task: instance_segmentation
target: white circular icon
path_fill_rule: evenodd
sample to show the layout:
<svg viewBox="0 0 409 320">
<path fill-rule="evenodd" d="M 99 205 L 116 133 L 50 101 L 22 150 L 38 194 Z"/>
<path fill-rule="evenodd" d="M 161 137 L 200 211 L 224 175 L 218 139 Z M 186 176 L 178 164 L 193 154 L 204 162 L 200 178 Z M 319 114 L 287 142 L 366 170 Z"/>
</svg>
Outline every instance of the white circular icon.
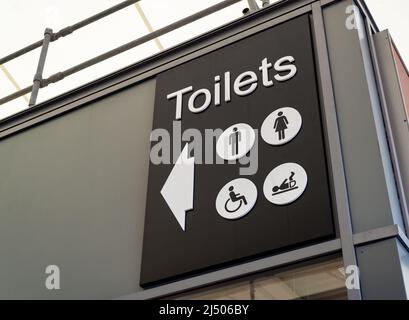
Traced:
<svg viewBox="0 0 409 320">
<path fill-rule="evenodd" d="M 255 142 L 255 133 L 252 127 L 247 124 L 243 123 L 239 123 L 231 126 L 224 131 L 220 136 L 217 141 L 216 148 L 217 153 L 221 158 L 229 161 L 238 159 L 246 155 L 250 151 L 253 146 Z"/>
<path fill-rule="evenodd" d="M 305 170 L 299 165 L 295 163 L 287 163 L 279 166 L 272 170 L 266 177 L 263 187 L 264 194 L 268 201 L 277 205 L 284 205 L 292 203 L 302 195 L 306 188 L 308 179 Z"/>
<path fill-rule="evenodd" d="M 247 215 L 254 206 L 256 202 L 257 198 L 257 189 L 255 185 L 252 181 L 243 178 L 239 178 L 232 181 L 226 184 L 220 191 L 216 199 L 216 207 L 217 211 L 223 218 L 231 220 L 238 219 Z"/>
<path fill-rule="evenodd" d="M 289 107 L 285 107 L 276 110 L 269 115 L 264 121 L 261 128 L 261 136 L 265 142 L 271 145 L 276 145 L 276 146 L 285 144 L 295 138 L 301 128 L 302 124 L 302 118 L 300 114 L 296 109 Z"/>
</svg>

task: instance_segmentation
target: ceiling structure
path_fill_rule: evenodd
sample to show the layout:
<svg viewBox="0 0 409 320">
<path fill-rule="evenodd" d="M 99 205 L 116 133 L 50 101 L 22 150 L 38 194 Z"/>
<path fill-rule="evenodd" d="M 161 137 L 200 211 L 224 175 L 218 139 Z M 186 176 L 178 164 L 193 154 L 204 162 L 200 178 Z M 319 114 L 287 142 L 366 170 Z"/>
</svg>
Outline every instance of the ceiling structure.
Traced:
<svg viewBox="0 0 409 320">
<path fill-rule="evenodd" d="M 197 1 L 181 0 L 143 0 L 85 27 L 66 37 L 50 44 L 44 72 L 44 78 L 73 66 L 123 44 L 161 28 L 199 11 L 218 3 L 223 0 L 201 0 Z M 0 58 L 42 38 L 45 28 L 52 28 L 54 32 L 95 14 L 123 1 L 121 0 L 93 0 L 89 1 L 73 0 L 3 0 L 0 20 L 5 27 L 0 28 L 0 39 L 3 44 L 0 48 Z M 236 19 L 240 17 L 244 8 L 248 7 L 248 0 L 243 0 L 238 3 L 144 44 L 75 74 L 57 83 L 40 90 L 37 102 L 41 102 L 157 53 Z M 368 6 L 381 29 L 389 28 L 405 61 L 409 61 L 409 43 L 405 33 L 409 28 L 409 21 L 405 16 L 409 9 L 408 0 L 366 0 Z M 0 66 L 0 98 L 31 85 L 37 65 L 40 48 Z M 7 117 L 28 107 L 29 94 L 0 106 L 0 119 Z M 262 1 L 257 0 L 260 7 Z"/>
</svg>

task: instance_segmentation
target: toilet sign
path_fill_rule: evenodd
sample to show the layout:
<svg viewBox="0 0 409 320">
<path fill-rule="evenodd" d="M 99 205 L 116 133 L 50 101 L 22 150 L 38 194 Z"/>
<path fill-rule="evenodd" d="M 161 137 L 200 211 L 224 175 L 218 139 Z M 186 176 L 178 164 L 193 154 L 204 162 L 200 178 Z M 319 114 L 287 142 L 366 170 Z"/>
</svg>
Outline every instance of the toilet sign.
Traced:
<svg viewBox="0 0 409 320">
<path fill-rule="evenodd" d="M 158 75 L 156 79 L 156 91 L 151 148 L 140 283 L 143 287 L 166 282 L 288 250 L 334 236 L 331 202 L 324 144 L 309 17 L 305 15 L 263 31 L 184 63 Z M 253 169 L 244 174 L 241 169 L 246 166 Z M 169 148 L 173 156 L 166 156 Z"/>
</svg>

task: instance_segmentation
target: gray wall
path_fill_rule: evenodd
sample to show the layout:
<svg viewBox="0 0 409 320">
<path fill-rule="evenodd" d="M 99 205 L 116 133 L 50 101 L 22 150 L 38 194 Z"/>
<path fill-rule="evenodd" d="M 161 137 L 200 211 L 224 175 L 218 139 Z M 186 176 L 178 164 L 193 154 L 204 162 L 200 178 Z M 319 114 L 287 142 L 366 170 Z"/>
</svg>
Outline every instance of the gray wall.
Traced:
<svg viewBox="0 0 409 320">
<path fill-rule="evenodd" d="M 151 80 L 132 89 L 128 89 L 61 117 L 1 141 L 0 150 L 0 298 L 80 298 L 113 298 L 139 290 L 139 274 L 149 157 L 149 138 L 152 122 L 155 82 Z M 45 267 L 51 264 L 59 265 L 61 273 L 61 289 L 50 291 L 45 288 Z"/>
<path fill-rule="evenodd" d="M 360 280 L 362 293 L 365 300 L 405 300 L 408 298 L 404 278 L 405 273 L 403 269 L 408 267 L 408 253 L 406 249 L 401 246 L 398 240 L 392 238 L 384 241 L 377 242 L 360 247 L 356 249 L 358 263 L 360 270 Z M 400 264 L 400 258 L 406 258 Z M 405 275 L 407 281 L 407 275 Z"/>
<path fill-rule="evenodd" d="M 401 230 L 405 230 L 389 148 L 382 110 L 375 78 L 374 68 L 364 21 L 359 25 L 359 12 L 355 18 L 358 23 L 356 28 L 348 29 L 346 24 L 349 14 L 346 7 L 353 5 L 353 0 L 344 0 L 327 7 L 324 11 L 325 24 L 341 143 L 349 200 L 353 234 L 397 224 Z M 360 272 L 361 294 L 363 299 L 407 299 L 407 294 L 404 279 L 406 264 L 401 260 L 404 250 L 396 238 L 383 238 L 376 242 L 371 242 L 355 247 L 357 262 Z"/>
<path fill-rule="evenodd" d="M 324 16 L 335 98 L 347 184 L 353 231 L 357 233 L 394 224 L 399 224 L 404 229 L 392 168 L 375 82 L 366 39 L 365 30 L 347 29 L 346 22 L 348 17 L 347 8 L 353 4 L 353 0 L 346 0 L 334 4 L 324 9 Z"/>
<path fill-rule="evenodd" d="M 391 135 L 394 139 L 390 141 L 391 148 L 395 154 L 395 169 L 400 178 L 398 182 L 401 184 L 401 197 L 406 199 L 406 208 L 409 203 L 409 193 L 404 191 L 409 190 L 409 170 L 406 169 L 409 167 L 409 128 L 402 91 L 400 86 L 399 77 L 392 49 L 390 36 L 387 30 L 374 35 L 376 51 L 379 63 L 379 68 L 385 101 L 387 117 L 387 122 L 390 126 L 391 130 Z"/>
</svg>

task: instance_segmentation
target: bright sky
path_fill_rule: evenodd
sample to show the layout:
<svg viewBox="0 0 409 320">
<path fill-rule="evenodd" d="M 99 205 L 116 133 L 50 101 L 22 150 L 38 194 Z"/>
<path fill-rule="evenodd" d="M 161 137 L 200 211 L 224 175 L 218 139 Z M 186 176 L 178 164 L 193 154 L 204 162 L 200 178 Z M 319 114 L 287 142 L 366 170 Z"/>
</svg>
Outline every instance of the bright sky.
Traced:
<svg viewBox="0 0 409 320">
<path fill-rule="evenodd" d="M 123 0 L 2 0 L 0 15 L 1 26 L 0 31 L 0 58 L 42 38 L 45 27 L 50 27 L 55 32 L 116 4 Z M 75 33 L 50 44 L 44 74 L 45 78 L 55 73 L 66 69 L 148 33 L 148 29 L 135 6 L 133 5 L 97 22 L 79 30 Z M 149 56 L 159 52 L 158 44 L 152 41 L 148 43 L 82 71 L 46 88 L 41 89 L 37 103 L 41 102 Z M 405 61 L 409 64 L 409 39 L 407 35 L 409 28 L 409 0 L 365 0 L 380 28 L 389 29 Z M 223 0 L 141 0 L 140 6 L 154 30 L 158 29 Z M 202 33 L 240 17 L 243 8 L 247 7 L 247 1 L 243 0 L 235 5 L 164 36 L 159 39 L 165 49 Z M 9 74 L 21 88 L 30 86 L 36 69 L 40 48 L 3 65 Z M 0 106 L 0 120 L 27 107 L 27 102 L 23 97 Z M 17 90 L 2 68 L 0 74 L 0 98 Z"/>
</svg>

